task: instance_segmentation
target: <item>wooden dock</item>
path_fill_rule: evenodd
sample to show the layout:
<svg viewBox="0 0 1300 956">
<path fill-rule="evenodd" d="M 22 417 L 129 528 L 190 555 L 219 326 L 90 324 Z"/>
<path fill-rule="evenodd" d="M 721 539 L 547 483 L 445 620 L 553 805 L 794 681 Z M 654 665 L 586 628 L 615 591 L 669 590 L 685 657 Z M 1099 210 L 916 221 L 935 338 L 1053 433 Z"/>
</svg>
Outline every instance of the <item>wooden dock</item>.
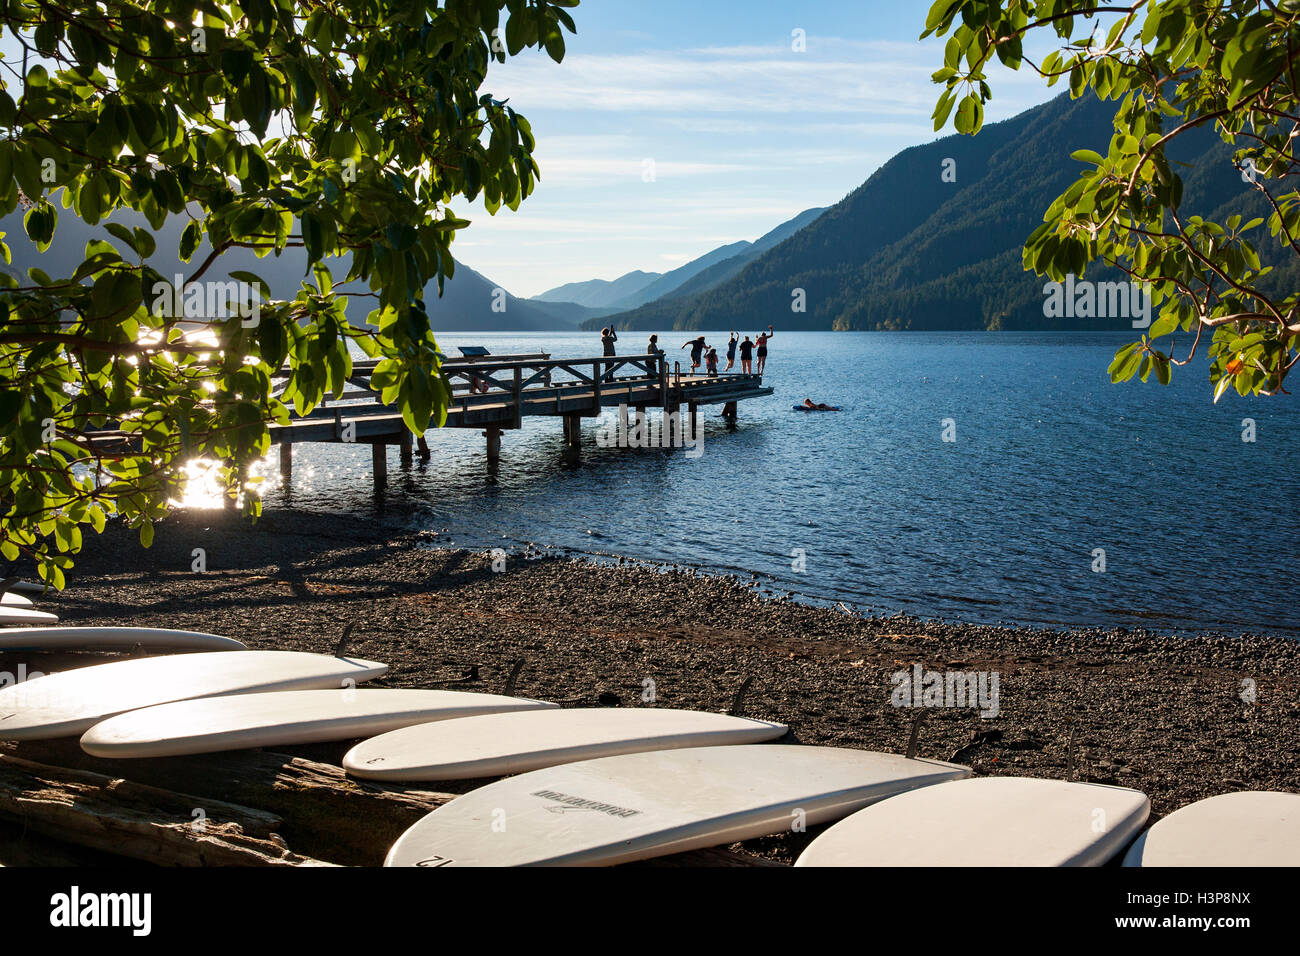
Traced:
<svg viewBox="0 0 1300 956">
<path fill-rule="evenodd" d="M 556 359 L 546 353 L 444 359 L 442 367 L 453 389 L 445 427 L 483 429 L 489 463 L 499 460 L 503 432 L 520 428 L 525 418 L 544 416 L 562 419 L 567 453 L 575 455 L 580 451 L 581 419 L 601 416 L 603 409 L 625 406 L 630 410 L 661 409 L 665 416 L 678 415 L 678 428 L 695 435 L 697 408 L 707 405 L 723 404 L 723 415 L 734 420 L 740 400 L 773 394 L 755 374 L 683 375 L 679 364 L 649 354 Z M 374 479 L 377 490 L 387 482 L 387 446 L 398 445 L 402 462 L 409 463 L 417 452 L 423 457 L 431 455 L 425 436 L 412 436 L 399 413 L 382 404 L 370 382 L 377 360 L 356 361 L 342 396 L 290 421 L 268 425 L 271 443 L 279 446 L 281 474 L 287 479 L 291 476 L 293 444 L 308 442 L 371 444 Z M 139 435 L 110 428 L 96 431 L 90 440 L 96 448 L 138 448 Z M 287 373 L 276 377 L 274 388 L 284 389 Z"/>
<path fill-rule="evenodd" d="M 679 362 L 670 368 L 666 360 L 649 354 L 556 359 L 545 353 L 445 359 L 443 369 L 452 385 L 453 395 L 444 427 L 483 429 L 489 462 L 499 458 L 503 432 L 520 428 L 524 418 L 541 416 L 562 418 L 567 449 L 576 454 L 580 446 L 581 419 L 599 416 L 605 408 L 660 409 L 666 414 L 681 413 L 692 430 L 698 407 L 721 403 L 725 415 L 735 417 L 740 400 L 773 394 L 754 374 L 720 374 L 716 376 L 682 374 Z M 292 445 L 303 442 L 343 442 L 371 444 L 376 486 L 386 481 L 388 445 L 398 445 L 403 462 L 414 456 L 412 435 L 398 413 L 380 404 L 369 380 L 376 364 L 375 360 L 356 362 L 344 396 L 288 423 L 270 425 L 271 442 L 280 446 L 280 470 L 286 478 L 292 473 Z M 429 454 L 424 436 L 419 436 L 419 454 Z"/>
</svg>

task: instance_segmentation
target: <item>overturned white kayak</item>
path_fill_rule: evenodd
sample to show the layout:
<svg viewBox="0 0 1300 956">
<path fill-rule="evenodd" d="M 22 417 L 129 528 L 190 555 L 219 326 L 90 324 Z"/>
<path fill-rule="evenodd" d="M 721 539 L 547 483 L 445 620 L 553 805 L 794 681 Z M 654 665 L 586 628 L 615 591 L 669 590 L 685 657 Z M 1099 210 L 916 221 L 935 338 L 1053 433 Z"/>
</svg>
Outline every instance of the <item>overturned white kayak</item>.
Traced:
<svg viewBox="0 0 1300 956">
<path fill-rule="evenodd" d="M 236 639 L 200 632 L 155 628 L 129 627 L 92 627 L 61 626 L 0 629 L 0 651 L 84 650 L 89 651 L 141 648 L 148 649 L 200 650 L 247 650 L 246 645 Z"/>
<path fill-rule="evenodd" d="M 571 763 L 510 777 L 468 793 L 435 810 L 405 832 L 389 852 L 385 866 L 477 866 L 608 865 L 773 834 L 833 820 L 895 793 L 969 775 L 969 767 L 852 749 L 774 744 L 707 747 L 637 753 Z"/>
<path fill-rule="evenodd" d="M 787 733 L 786 725 L 714 713 L 646 707 L 642 708 L 584 708 L 488 715 L 409 727 L 366 740 L 345 754 L 343 766 L 352 775 L 369 779 L 415 781 L 467 779 L 525 772 L 564 763 L 626 753 L 760 742 L 777 739 Z"/>
<path fill-rule="evenodd" d="M 809 845 L 796 862 L 796 866 L 994 866 L 1100 866 L 1121 852 L 1142 826 L 1149 813 L 1149 799 L 1138 791 L 1119 787 L 1045 779 L 1010 777 L 986 777 L 950 782 L 894 796 L 858 812 L 829 828 Z"/>
<path fill-rule="evenodd" d="M 1246 791 L 1220 795 L 1192 803 L 1159 820 L 1136 840 L 1123 860 L 1126 867 L 1259 867 L 1300 866 L 1300 794 L 1268 791 Z"/>
<path fill-rule="evenodd" d="M 0 739 L 45 739 L 80 734 L 105 718 L 127 711 L 183 699 L 281 690 L 344 687 L 383 676 L 388 665 L 369 661 L 290 651 L 225 651 L 191 653 L 117 661 L 48 675 L 0 689 Z"/>
<path fill-rule="evenodd" d="M 196 754 L 254 747 L 275 746 L 353 739 L 425 722 L 510 711 L 534 711 L 558 706 L 551 703 L 492 694 L 443 690 L 352 688 L 284 691 L 186 700 L 131 711 L 105 720 L 87 730 L 81 740 L 82 749 L 95 756 L 136 758 Z"/>
</svg>

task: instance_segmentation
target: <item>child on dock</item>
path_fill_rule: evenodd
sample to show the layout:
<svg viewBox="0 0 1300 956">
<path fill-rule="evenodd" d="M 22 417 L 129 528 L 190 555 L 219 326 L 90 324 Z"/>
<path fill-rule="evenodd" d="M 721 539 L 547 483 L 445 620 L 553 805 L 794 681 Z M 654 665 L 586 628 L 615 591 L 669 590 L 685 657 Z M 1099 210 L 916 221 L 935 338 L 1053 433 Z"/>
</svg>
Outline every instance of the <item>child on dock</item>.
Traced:
<svg viewBox="0 0 1300 956">
<path fill-rule="evenodd" d="M 706 356 L 706 371 L 708 376 L 713 377 L 718 377 L 718 354 L 716 348 L 710 348 Z"/>
</svg>

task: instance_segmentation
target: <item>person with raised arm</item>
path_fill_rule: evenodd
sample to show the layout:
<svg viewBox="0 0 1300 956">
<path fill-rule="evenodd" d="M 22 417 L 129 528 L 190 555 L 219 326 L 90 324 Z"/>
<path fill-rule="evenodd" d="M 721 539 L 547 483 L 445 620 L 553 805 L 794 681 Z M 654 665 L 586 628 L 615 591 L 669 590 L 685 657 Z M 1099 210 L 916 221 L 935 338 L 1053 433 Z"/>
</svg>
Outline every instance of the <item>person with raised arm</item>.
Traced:
<svg viewBox="0 0 1300 956">
<path fill-rule="evenodd" d="M 767 333 L 763 334 L 758 334 L 756 338 L 757 354 L 757 373 L 760 377 L 764 372 L 767 353 L 767 341 L 774 336 L 772 325 L 768 325 Z"/>
</svg>

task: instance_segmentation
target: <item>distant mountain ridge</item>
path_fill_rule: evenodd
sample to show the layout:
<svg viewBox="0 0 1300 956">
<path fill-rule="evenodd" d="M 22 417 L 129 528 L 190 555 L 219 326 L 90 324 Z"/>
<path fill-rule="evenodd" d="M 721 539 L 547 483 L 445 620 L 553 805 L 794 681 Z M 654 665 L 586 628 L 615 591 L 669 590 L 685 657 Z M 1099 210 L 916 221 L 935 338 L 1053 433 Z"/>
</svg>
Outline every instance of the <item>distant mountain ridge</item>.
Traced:
<svg viewBox="0 0 1300 956">
<path fill-rule="evenodd" d="M 458 262 L 453 277 L 444 283 L 444 293 L 439 297 L 435 281 L 426 286 L 425 299 L 434 331 L 549 331 L 574 329 L 582 321 L 605 313 L 570 302 L 536 302 L 516 297 L 465 264 Z M 85 244 L 92 239 L 106 239 L 124 253 L 129 251 L 100 225 L 91 227 L 68 210 L 61 210 L 52 246 L 40 254 L 24 232 L 21 209 L 0 219 L 0 228 L 13 254 L 12 270 L 23 274 L 28 267 L 38 266 L 54 277 L 71 275 L 82 260 Z M 264 278 L 276 298 L 293 298 L 307 272 L 305 251 L 300 248 L 286 248 L 281 255 L 259 259 L 249 250 L 235 248 L 223 254 L 204 276 L 211 281 L 226 281 L 229 272 L 245 270 Z M 176 252 L 186 219 L 172 215 L 155 235 L 158 248 L 149 263 L 165 277 L 188 273 L 211 249 L 205 238 L 188 265 L 180 261 Z M 346 289 L 348 320 L 361 327 L 376 304 L 368 289 Z M 129 210 L 117 210 L 110 221 L 150 229 L 144 217 Z M 347 273 L 348 264 L 345 258 L 328 263 L 337 280 Z"/>
<path fill-rule="evenodd" d="M 1044 280 L 1022 270 L 1021 248 L 1051 203 L 1086 167 L 1069 155 L 1082 147 L 1107 152 L 1116 104 L 1087 96 L 1074 102 L 1067 93 L 1011 119 L 987 126 L 975 137 L 953 135 L 900 152 L 840 202 L 749 261 L 717 264 L 672 295 L 602 320 L 621 329 L 715 329 L 777 327 L 801 329 L 1114 329 L 1128 326 L 1110 318 L 1049 318 L 1044 315 Z M 1243 182 L 1229 160 L 1231 150 L 1210 130 L 1199 130 L 1180 141 L 1174 160 L 1186 162 L 1183 211 L 1221 220 L 1228 210 L 1250 216 L 1268 215 L 1264 199 Z M 1087 279 L 1115 280 L 1118 272 L 1094 267 L 1088 270 Z M 940 174 L 947 159 L 955 163 L 956 182 L 945 182 Z M 801 290 L 806 312 L 793 311 Z"/>
<path fill-rule="evenodd" d="M 532 301 L 553 302 L 570 302 L 590 308 L 617 307 L 617 303 L 629 298 L 661 278 L 662 274 L 637 270 L 623 275 L 613 280 L 596 279 L 565 284 L 532 297 Z M 624 304 L 621 308 L 634 307 Z"/>
<path fill-rule="evenodd" d="M 734 274 L 745 264 L 812 221 L 823 212 L 823 208 L 807 209 L 754 241 L 742 240 L 718 247 L 667 273 L 630 272 L 614 280 L 596 279 L 562 285 L 533 297 L 533 302 L 562 300 L 600 309 L 602 316 L 632 309 L 661 299 L 710 288 Z M 600 322 L 592 320 L 584 324 L 585 328 L 599 328 Z"/>
</svg>

